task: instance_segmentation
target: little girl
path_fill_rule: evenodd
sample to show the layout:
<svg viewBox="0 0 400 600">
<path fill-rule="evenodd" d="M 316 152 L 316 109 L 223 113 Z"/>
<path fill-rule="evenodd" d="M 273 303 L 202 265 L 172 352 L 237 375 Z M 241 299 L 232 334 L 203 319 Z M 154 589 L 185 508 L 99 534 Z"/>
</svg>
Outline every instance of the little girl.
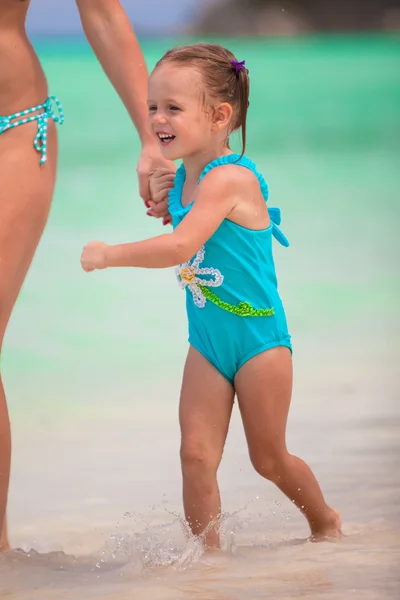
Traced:
<svg viewBox="0 0 400 600">
<path fill-rule="evenodd" d="M 81 265 L 86 272 L 111 267 L 176 268 L 179 284 L 186 292 L 190 347 L 185 365 L 180 399 L 181 457 L 185 516 L 194 535 L 202 535 L 208 547 L 219 547 L 218 519 L 221 509 L 217 477 L 236 393 L 247 440 L 251 462 L 258 473 L 275 484 L 301 511 L 309 522 L 312 541 L 341 536 L 341 520 L 339 514 L 327 505 L 313 473 L 302 460 L 288 453 L 285 432 L 292 391 L 291 340 L 282 303 L 278 293 L 272 249 L 273 237 L 284 246 L 290 245 L 280 229 L 280 210 L 266 207 L 269 187 L 253 162 L 244 156 L 246 137 L 246 119 L 249 102 L 249 76 L 244 61 L 238 62 L 232 53 L 219 45 L 198 44 L 169 50 L 157 64 L 150 77 L 148 99 L 149 123 L 166 159 L 184 161 L 176 173 L 174 186 L 169 195 L 169 210 L 174 231 L 140 242 L 110 246 L 101 242 L 91 242 L 82 250 Z M 231 153 L 228 136 L 237 129 L 242 131 L 243 151 L 241 155 Z"/>
</svg>

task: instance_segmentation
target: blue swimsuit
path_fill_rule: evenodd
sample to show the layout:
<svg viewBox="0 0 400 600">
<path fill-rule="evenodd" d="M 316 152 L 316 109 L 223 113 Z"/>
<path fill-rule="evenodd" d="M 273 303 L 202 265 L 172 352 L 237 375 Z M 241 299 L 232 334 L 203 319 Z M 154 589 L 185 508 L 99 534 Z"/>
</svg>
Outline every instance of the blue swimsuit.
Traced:
<svg viewBox="0 0 400 600">
<path fill-rule="evenodd" d="M 276 346 L 287 346 L 291 351 L 291 339 L 289 334 L 283 305 L 278 293 L 276 275 L 272 251 L 272 239 L 273 235 L 284 247 L 290 244 L 278 227 L 280 223 L 280 209 L 269 208 L 271 223 L 266 230 L 249 230 L 225 218 L 218 229 L 190 261 L 177 267 L 178 280 L 182 288 L 186 289 L 186 302 L 189 330 L 189 343 L 198 351 L 232 384 L 239 369 L 252 357 Z M 169 194 L 169 206 L 173 227 L 176 228 L 194 204 L 182 207 L 181 199 L 186 173 L 182 164 L 176 174 L 174 187 Z M 219 158 L 207 165 L 200 176 L 199 182 L 215 167 L 234 163 L 252 171 L 258 179 L 264 199 L 268 200 L 268 186 L 262 175 L 257 171 L 254 163 L 244 156 L 240 158 L 236 153 Z"/>
</svg>

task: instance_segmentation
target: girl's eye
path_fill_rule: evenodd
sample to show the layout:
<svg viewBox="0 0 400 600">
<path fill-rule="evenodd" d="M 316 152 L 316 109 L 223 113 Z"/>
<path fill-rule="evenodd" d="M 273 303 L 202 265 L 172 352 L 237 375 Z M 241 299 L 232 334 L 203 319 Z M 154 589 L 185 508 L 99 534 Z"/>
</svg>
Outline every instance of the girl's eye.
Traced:
<svg viewBox="0 0 400 600">
<path fill-rule="evenodd" d="M 179 111 L 180 109 L 176 106 L 172 106 L 174 105 L 170 106 L 170 110 L 175 111 Z"/>
<path fill-rule="evenodd" d="M 151 105 L 150 107 L 149 105 L 149 112 L 153 112 L 157 110 L 157 107 L 155 105 Z"/>
</svg>

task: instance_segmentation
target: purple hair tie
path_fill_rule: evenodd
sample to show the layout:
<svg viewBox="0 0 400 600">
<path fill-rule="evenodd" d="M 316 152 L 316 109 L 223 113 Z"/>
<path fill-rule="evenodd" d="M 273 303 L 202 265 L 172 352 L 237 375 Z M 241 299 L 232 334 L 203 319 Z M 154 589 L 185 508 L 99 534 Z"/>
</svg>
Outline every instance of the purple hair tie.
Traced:
<svg viewBox="0 0 400 600">
<path fill-rule="evenodd" d="M 235 68 L 236 74 L 238 77 L 240 72 L 243 68 L 247 73 L 249 72 L 247 68 L 245 66 L 246 61 L 244 60 L 239 62 L 232 59 L 231 63 Z"/>
</svg>

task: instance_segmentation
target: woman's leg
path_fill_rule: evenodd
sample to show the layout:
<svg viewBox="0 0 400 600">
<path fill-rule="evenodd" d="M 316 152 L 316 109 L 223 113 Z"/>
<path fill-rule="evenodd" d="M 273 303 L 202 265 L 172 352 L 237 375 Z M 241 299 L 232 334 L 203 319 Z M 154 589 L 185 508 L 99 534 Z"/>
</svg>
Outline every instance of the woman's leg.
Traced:
<svg viewBox="0 0 400 600">
<path fill-rule="evenodd" d="M 326 504 L 317 480 L 308 466 L 299 458 L 289 454 L 286 445 L 286 426 L 292 391 L 292 361 L 289 349 L 284 347 L 277 347 L 254 357 L 241 368 L 235 379 L 235 385 L 252 463 L 258 473 L 278 486 L 280 490 L 294 502 L 308 520 L 313 539 L 320 539 L 328 537 L 339 537 L 341 533 L 341 522 L 339 514 Z"/>
<path fill-rule="evenodd" d="M 221 460 L 230 422 L 234 396 L 234 390 L 227 380 L 194 348 L 190 347 L 184 371 L 180 402 L 179 414 L 181 430 L 181 460 L 183 480 L 183 500 L 186 519 L 194 535 L 199 535 L 206 531 L 204 538 L 207 547 L 219 547 L 219 530 L 218 521 L 221 511 L 221 505 L 217 477 L 217 471 Z M 209 523 L 217 523 L 208 530 Z"/>
<path fill-rule="evenodd" d="M 37 123 L 27 123 L 0 135 L 0 365 L 3 341 L 9 318 L 30 265 L 48 217 L 55 184 L 57 159 L 57 136 L 54 123 L 48 122 L 48 143 L 47 162 L 41 167 L 39 163 L 41 155 L 33 148 L 33 141 L 37 131 Z M 11 450 L 11 433 L 5 394 L 0 372 L 0 551 L 8 548 L 5 530 L 5 516 L 10 472 Z"/>
</svg>

